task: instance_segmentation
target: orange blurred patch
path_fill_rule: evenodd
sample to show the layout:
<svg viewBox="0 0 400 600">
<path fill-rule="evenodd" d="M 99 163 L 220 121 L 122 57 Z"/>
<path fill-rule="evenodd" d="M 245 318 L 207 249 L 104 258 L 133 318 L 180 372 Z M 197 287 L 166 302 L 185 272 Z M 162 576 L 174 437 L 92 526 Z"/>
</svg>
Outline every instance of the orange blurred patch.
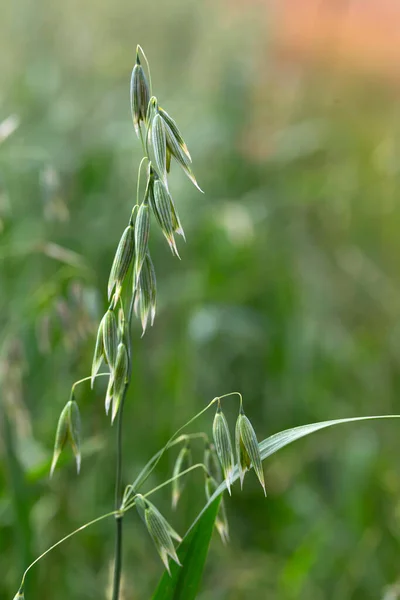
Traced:
<svg viewBox="0 0 400 600">
<path fill-rule="evenodd" d="M 284 55 L 296 59 L 300 58 L 316 61 L 328 61 L 340 67 L 344 67 L 396 78 L 400 76 L 400 0 L 273 0 L 267 6 L 274 11 L 274 40 L 277 47 Z"/>
</svg>

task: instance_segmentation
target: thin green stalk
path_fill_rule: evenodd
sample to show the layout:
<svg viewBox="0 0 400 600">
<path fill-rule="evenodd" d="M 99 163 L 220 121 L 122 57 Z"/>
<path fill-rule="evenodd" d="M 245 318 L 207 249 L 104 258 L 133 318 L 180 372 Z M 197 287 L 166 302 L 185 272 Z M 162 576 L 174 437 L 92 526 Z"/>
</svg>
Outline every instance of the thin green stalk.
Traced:
<svg viewBox="0 0 400 600">
<path fill-rule="evenodd" d="M 179 473 L 173 477 L 169 479 L 164 482 L 143 495 L 145 497 L 152 495 L 152 494 L 173 482 L 183 476 L 196 469 L 200 468 L 203 469 L 208 475 L 208 471 L 203 463 L 198 463 L 194 465 Z"/>
<path fill-rule="evenodd" d="M 115 499 L 116 528 L 114 572 L 113 581 L 113 591 L 112 600 L 119 600 L 122 564 L 123 513 L 119 512 L 122 502 L 123 497 L 122 480 L 122 464 L 123 456 L 122 447 L 123 425 L 123 413 L 126 395 L 131 381 L 132 366 L 131 351 L 131 332 L 134 302 L 134 293 L 131 298 L 129 309 L 127 327 L 127 342 L 129 366 L 128 367 L 128 378 L 125 384 L 123 395 L 118 413 L 117 422 L 117 439 L 116 462 Z"/>
<path fill-rule="evenodd" d="M 81 379 L 77 381 L 72 385 L 71 392 L 71 396 L 73 396 L 75 391 L 75 387 L 78 385 L 79 385 L 84 382 L 89 381 L 98 377 L 108 376 L 109 378 L 110 374 L 111 373 L 98 373 L 94 376 L 89 376 Z"/>
<path fill-rule="evenodd" d="M 199 468 L 203 469 L 206 474 L 208 474 L 208 471 L 203 463 L 197 463 L 164 482 L 143 495 L 145 498 L 151 495 L 157 491 L 163 488 L 183 476 L 194 470 Z M 123 513 L 128 511 L 135 506 L 135 497 L 133 500 L 126 503 L 123 508 Z"/>
<path fill-rule="evenodd" d="M 182 439 L 186 438 L 186 436 L 182 436 L 182 438 L 175 439 L 181 431 L 187 427 L 191 424 L 209 409 L 214 403 L 218 401 L 218 398 L 214 398 L 208 405 L 177 430 L 171 437 L 168 441 L 166 445 L 147 463 L 140 473 L 131 487 L 134 494 L 136 491 L 135 487 L 139 487 L 139 481 L 141 486 L 143 485 L 155 468 L 165 452 L 173 445 L 177 443 Z"/>
<path fill-rule="evenodd" d="M 50 547 L 34 560 L 27 568 L 24 573 L 22 578 L 21 583 L 19 590 L 21 592 L 23 588 L 27 574 L 33 566 L 54 549 L 78 533 L 91 526 L 105 519 L 115 515 L 120 511 L 113 511 L 103 515 L 81 526 L 61 539 Z"/>
<path fill-rule="evenodd" d="M 236 392 L 231 392 L 218 397 L 216 400 L 221 400 L 221 399 L 229 397 L 234 395 L 238 395 L 240 399 L 240 406 L 241 408 L 243 403 L 242 394 L 239 392 L 238 392 L 234 391 Z"/>
<path fill-rule="evenodd" d="M 136 479 L 134 484 L 129 484 L 125 489 L 122 504 L 125 510 L 128 505 L 128 499 L 133 495 L 140 489 L 141 485 L 136 484 L 136 481 L 138 481 L 141 474 L 145 473 L 146 469 L 150 468 L 151 464 L 164 452 L 164 448 L 155 454 L 148 462 L 142 470 L 138 478 Z M 197 432 L 199 433 L 188 434 L 184 434 L 175 439 L 173 442 L 171 442 L 168 449 L 185 441 L 192 439 L 202 439 L 206 444 L 209 439 L 207 435 L 203 432 Z"/>
</svg>

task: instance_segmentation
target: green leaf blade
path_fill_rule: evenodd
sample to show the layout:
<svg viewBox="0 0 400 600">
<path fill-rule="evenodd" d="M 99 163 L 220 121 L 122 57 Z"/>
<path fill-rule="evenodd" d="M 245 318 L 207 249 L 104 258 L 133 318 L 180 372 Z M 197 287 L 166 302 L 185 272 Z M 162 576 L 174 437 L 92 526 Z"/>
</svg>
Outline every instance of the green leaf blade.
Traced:
<svg viewBox="0 0 400 600">
<path fill-rule="evenodd" d="M 369 416 L 348 418 L 319 422 L 301 426 L 286 430 L 273 435 L 259 443 L 259 446 L 262 460 L 275 453 L 282 448 L 299 439 L 317 431 L 336 425 L 348 423 L 352 423 L 372 420 L 395 419 L 399 419 L 400 415 L 379 415 L 377 416 Z M 205 512 L 212 503 L 218 497 L 227 489 L 226 483 L 224 480 L 218 487 L 202 510 L 196 518 L 189 529 L 185 537 L 195 528 Z M 231 485 L 239 478 L 239 470 L 236 464 L 231 479 Z"/>
</svg>

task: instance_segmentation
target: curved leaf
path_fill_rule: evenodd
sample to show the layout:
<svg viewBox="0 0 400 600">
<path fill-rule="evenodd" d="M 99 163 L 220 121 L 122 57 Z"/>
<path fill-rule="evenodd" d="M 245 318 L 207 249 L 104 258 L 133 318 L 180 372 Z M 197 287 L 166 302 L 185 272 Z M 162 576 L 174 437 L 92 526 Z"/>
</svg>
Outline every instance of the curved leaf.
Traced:
<svg viewBox="0 0 400 600">
<path fill-rule="evenodd" d="M 259 446 L 262 460 L 275 453 L 282 448 L 299 439 L 317 431 L 335 425 L 361 421 L 383 419 L 400 418 L 400 415 L 381 415 L 377 416 L 372 416 L 348 418 L 326 421 L 300 426 L 279 432 L 260 442 Z M 185 539 L 201 520 L 203 515 L 216 498 L 222 494 L 226 488 L 226 482 L 224 481 L 218 487 L 212 495 L 207 503 L 190 527 L 184 539 Z M 231 485 L 239 478 L 239 472 L 237 464 L 231 477 Z"/>
</svg>

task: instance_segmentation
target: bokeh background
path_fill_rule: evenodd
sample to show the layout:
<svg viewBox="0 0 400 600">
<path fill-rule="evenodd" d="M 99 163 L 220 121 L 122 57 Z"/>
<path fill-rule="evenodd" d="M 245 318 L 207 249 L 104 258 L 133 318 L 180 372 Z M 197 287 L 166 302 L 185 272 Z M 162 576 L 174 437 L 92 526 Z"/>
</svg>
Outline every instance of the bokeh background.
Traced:
<svg viewBox="0 0 400 600">
<path fill-rule="evenodd" d="M 135 200 L 136 170 L 142 153 L 131 124 L 127 90 L 137 42 L 143 46 L 151 63 L 154 90 L 163 106 L 177 119 L 193 156 L 196 175 L 206 194 L 200 195 L 176 166 L 170 185 L 188 238 L 180 246 L 182 261 L 175 260 L 155 226 L 150 243 L 158 277 L 158 312 L 154 326 L 141 340 L 139 324 L 134 325 L 134 377 L 126 408 L 124 481 L 129 484 L 145 462 L 179 426 L 215 396 L 239 389 L 260 439 L 288 427 L 331 418 L 400 412 L 400 203 L 400 98 L 400 7 L 397 0 L 222 0 L 151 0 L 1 0 L 0 41 L 0 526 L 0 599 L 13 598 L 23 569 L 38 554 L 68 532 L 113 507 L 115 429 L 111 429 L 103 411 L 104 387 L 80 386 L 77 396 L 82 410 L 84 444 L 83 469 L 78 479 L 68 452 L 52 481 L 48 477 L 55 427 L 74 380 L 88 375 L 98 320 L 106 309 L 105 288 L 114 252 Z M 303 439 L 266 461 L 267 501 L 252 473 L 227 502 L 232 540 L 225 549 L 215 534 L 199 598 L 205 600 L 277 599 L 282 600 L 394 600 L 400 597 L 400 510 L 399 431 L 396 421 L 343 426 Z M 107 598 L 112 562 L 114 528 L 112 520 L 90 529 L 54 551 L 28 577 L 26 600 Z M 126 517 L 124 600 L 149 599 L 163 568 L 136 514 Z M 204 503 L 201 473 L 189 482 L 177 515 L 171 515 L 168 489 L 153 498 L 182 533 Z M 175 455 L 172 451 L 151 479 L 154 486 L 170 475 Z M 238 408 L 232 400 L 225 410 L 232 425 Z M 198 426 L 211 431 L 211 413 Z"/>
</svg>

